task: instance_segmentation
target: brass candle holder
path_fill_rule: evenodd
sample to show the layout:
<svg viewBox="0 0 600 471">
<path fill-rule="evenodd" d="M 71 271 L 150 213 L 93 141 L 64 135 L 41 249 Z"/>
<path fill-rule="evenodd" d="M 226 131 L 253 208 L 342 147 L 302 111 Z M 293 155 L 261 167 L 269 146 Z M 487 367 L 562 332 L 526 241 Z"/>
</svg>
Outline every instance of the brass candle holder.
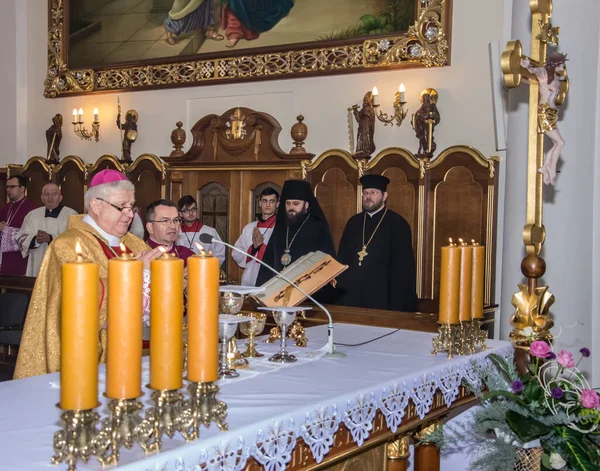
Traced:
<svg viewBox="0 0 600 471">
<path fill-rule="evenodd" d="M 53 446 L 55 454 L 52 457 L 51 462 L 54 466 L 60 463 L 66 463 L 68 467 L 68 471 L 75 471 L 78 460 L 79 461 L 87 462 L 92 455 L 95 454 L 96 446 L 96 439 L 98 432 L 96 425 L 100 416 L 95 409 L 87 409 L 83 410 L 64 410 L 61 416 L 64 426 L 62 430 L 57 431 L 54 435 Z M 60 409 L 60 403 L 56 406 Z"/>
<path fill-rule="evenodd" d="M 216 395 L 220 388 L 212 382 L 191 382 L 188 387 L 190 398 L 183 403 L 183 410 L 180 419 L 180 429 L 182 434 L 186 441 L 192 441 L 198 439 L 200 434 L 200 424 L 208 428 L 213 421 L 222 432 L 228 430 L 228 426 L 225 421 L 227 414 L 227 405 L 222 401 L 217 400 Z"/>
<path fill-rule="evenodd" d="M 118 463 L 120 455 L 119 451 L 122 446 L 130 450 L 137 439 L 137 429 L 142 422 L 142 419 L 139 413 L 144 405 L 135 398 L 121 398 L 119 399 L 111 399 L 108 405 L 110 412 L 110 417 L 103 420 L 101 429 L 97 437 L 96 444 L 96 452 L 98 460 L 105 466 L 114 465 Z"/>
<path fill-rule="evenodd" d="M 470 355 L 475 353 L 476 333 L 474 324 L 472 320 L 464 321 L 460 322 L 459 339 L 459 353 L 462 355 Z"/>
<path fill-rule="evenodd" d="M 166 434 L 169 438 L 173 438 L 175 434 L 179 429 L 180 416 L 182 412 L 183 395 L 178 389 L 170 390 L 153 390 L 151 396 L 154 406 L 147 410 L 145 419 L 135 428 L 134 433 L 138 441 L 146 453 L 156 452 L 160 450 L 162 445 L 162 436 Z"/>
<path fill-rule="evenodd" d="M 440 352 L 447 352 L 449 359 L 453 358 L 453 354 L 460 354 L 460 324 L 447 324 L 438 322 L 439 327 L 438 328 L 439 335 L 433 338 L 433 347 L 432 354 L 436 354 Z"/>
</svg>

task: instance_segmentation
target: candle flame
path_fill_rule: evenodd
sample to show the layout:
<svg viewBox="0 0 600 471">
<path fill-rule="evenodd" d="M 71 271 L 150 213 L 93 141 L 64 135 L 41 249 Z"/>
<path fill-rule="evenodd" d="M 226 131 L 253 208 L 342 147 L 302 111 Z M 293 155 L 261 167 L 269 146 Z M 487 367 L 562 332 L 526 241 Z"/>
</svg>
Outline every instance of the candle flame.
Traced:
<svg viewBox="0 0 600 471">
<path fill-rule="evenodd" d="M 81 246 L 79 241 L 77 241 L 76 244 L 75 251 L 77 256 L 81 256 L 82 255 L 82 251 Z"/>
<path fill-rule="evenodd" d="M 197 242 L 195 242 L 195 244 L 199 251 L 204 251 L 204 249 L 202 245 Z"/>
<path fill-rule="evenodd" d="M 120 244 L 120 248 L 124 255 L 126 252 L 126 247 L 121 241 Z"/>
<path fill-rule="evenodd" d="M 458 242 L 461 244 L 465 243 L 463 242 L 465 241 L 461 238 L 458 238 Z"/>
<path fill-rule="evenodd" d="M 449 238 L 449 245 L 452 245 L 453 243 L 453 239 L 451 238 Z"/>
<path fill-rule="evenodd" d="M 404 84 L 402 82 L 399 87 L 399 92 L 405 92 L 406 89 Z"/>
<path fill-rule="evenodd" d="M 158 250 L 163 254 L 165 254 L 167 252 L 167 248 L 163 246 L 158 246 Z"/>
</svg>

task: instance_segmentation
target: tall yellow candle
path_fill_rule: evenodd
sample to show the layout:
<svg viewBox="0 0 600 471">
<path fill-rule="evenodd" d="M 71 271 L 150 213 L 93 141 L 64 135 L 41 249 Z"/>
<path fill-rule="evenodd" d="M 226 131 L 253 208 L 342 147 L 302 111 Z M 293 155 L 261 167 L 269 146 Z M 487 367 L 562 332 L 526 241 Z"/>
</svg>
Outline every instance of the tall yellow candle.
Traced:
<svg viewBox="0 0 600 471">
<path fill-rule="evenodd" d="M 473 247 L 469 246 L 461 239 L 459 239 L 459 249 L 461 253 L 460 276 L 459 312 L 459 320 L 463 322 L 471 320 L 472 292 L 472 279 L 473 257 Z"/>
<path fill-rule="evenodd" d="M 479 319 L 483 318 L 484 294 L 484 277 L 485 247 L 480 245 L 473 240 L 472 241 L 473 256 L 472 283 L 472 297 L 471 295 L 472 303 L 471 310 L 473 319 Z"/>
<path fill-rule="evenodd" d="M 99 266 L 82 258 L 79 242 L 76 248 L 77 256 L 74 262 L 64 263 L 62 267 L 62 295 L 61 342 L 60 405 L 63 410 L 83 410 L 95 408 L 98 403 L 98 365 L 99 351 L 98 340 L 99 318 Z"/>
<path fill-rule="evenodd" d="M 187 309 L 188 329 L 188 341 L 187 380 L 195 382 L 213 382 L 217 380 L 218 362 L 218 325 L 219 291 L 219 263 L 218 258 L 212 256 L 211 252 L 200 251 L 200 254 L 188 258 L 188 305 Z"/>
<path fill-rule="evenodd" d="M 439 296 L 440 300 L 439 309 L 439 322 L 443 324 L 459 324 L 459 295 L 460 273 L 460 260 L 461 256 L 460 249 L 450 240 L 449 245 L 441 248 L 441 262 L 440 285 L 440 291 Z"/>
<path fill-rule="evenodd" d="M 125 253 L 121 256 L 108 260 L 108 322 L 106 396 L 113 399 L 128 398 L 135 398 L 141 395 L 142 341 L 142 322 L 143 262 L 136 260 L 133 255 Z"/>
<path fill-rule="evenodd" d="M 183 355 L 183 260 L 166 254 L 151 262 L 151 281 L 150 294 L 151 302 L 150 325 L 150 388 L 158 390 L 172 390 L 179 389 L 182 385 Z"/>
</svg>

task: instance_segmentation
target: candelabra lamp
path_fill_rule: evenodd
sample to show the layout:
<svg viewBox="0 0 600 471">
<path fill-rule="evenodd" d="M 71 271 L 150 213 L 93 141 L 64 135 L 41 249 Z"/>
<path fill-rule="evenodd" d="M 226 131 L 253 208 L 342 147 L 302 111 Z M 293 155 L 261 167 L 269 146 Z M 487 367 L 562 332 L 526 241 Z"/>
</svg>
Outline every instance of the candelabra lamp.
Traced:
<svg viewBox="0 0 600 471">
<path fill-rule="evenodd" d="M 63 424 L 63 428 L 54 434 L 53 446 L 55 454 L 53 456 L 51 461 L 54 466 L 60 463 L 66 463 L 68 467 L 68 471 L 76 471 L 77 461 L 87 462 L 94 453 L 96 448 L 95 443 L 98 433 L 97 422 L 100 417 L 95 408 L 90 409 L 64 409 L 61 417 Z M 57 407 L 62 408 L 58 403 Z"/>
<path fill-rule="evenodd" d="M 100 141 L 99 140 L 99 129 L 100 125 L 99 120 L 98 109 L 94 108 L 93 112 L 94 116 L 94 120 L 92 124 L 92 130 L 88 131 L 84 126 L 83 115 L 83 110 L 81 107 L 79 110 L 75 109 L 73 111 L 73 119 L 72 123 L 74 127 L 74 131 L 76 135 L 82 139 L 91 141 L 93 137 L 96 142 Z"/>
<path fill-rule="evenodd" d="M 403 108 L 406 104 L 405 99 L 405 88 L 404 84 L 400 84 L 398 92 L 395 93 L 395 100 L 393 103 L 393 113 L 389 115 L 381 110 L 378 101 L 378 90 L 375 86 L 372 91 L 373 97 L 373 102 L 376 109 L 375 114 L 378 120 L 382 122 L 387 126 L 388 124 L 393 125 L 400 126 L 408 113 L 408 109 Z"/>
</svg>

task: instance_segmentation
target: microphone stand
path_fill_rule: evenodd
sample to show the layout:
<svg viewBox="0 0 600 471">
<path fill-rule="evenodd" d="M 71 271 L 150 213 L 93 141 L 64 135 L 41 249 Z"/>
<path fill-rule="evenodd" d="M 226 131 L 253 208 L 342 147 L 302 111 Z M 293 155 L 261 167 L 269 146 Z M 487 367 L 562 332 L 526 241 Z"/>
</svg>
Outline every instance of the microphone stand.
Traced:
<svg viewBox="0 0 600 471">
<path fill-rule="evenodd" d="M 217 243 L 222 244 L 256 261 L 263 266 L 295 288 L 308 298 L 326 314 L 328 318 L 328 352 L 324 355 L 327 357 L 341 358 L 346 356 L 346 354 L 335 350 L 333 339 L 333 320 L 331 315 L 327 309 L 313 297 L 307 293 L 295 283 L 281 273 L 276 270 L 256 257 L 247 253 L 232 245 L 207 234 L 202 234 L 200 237 L 200 241 L 204 243 Z"/>
</svg>

